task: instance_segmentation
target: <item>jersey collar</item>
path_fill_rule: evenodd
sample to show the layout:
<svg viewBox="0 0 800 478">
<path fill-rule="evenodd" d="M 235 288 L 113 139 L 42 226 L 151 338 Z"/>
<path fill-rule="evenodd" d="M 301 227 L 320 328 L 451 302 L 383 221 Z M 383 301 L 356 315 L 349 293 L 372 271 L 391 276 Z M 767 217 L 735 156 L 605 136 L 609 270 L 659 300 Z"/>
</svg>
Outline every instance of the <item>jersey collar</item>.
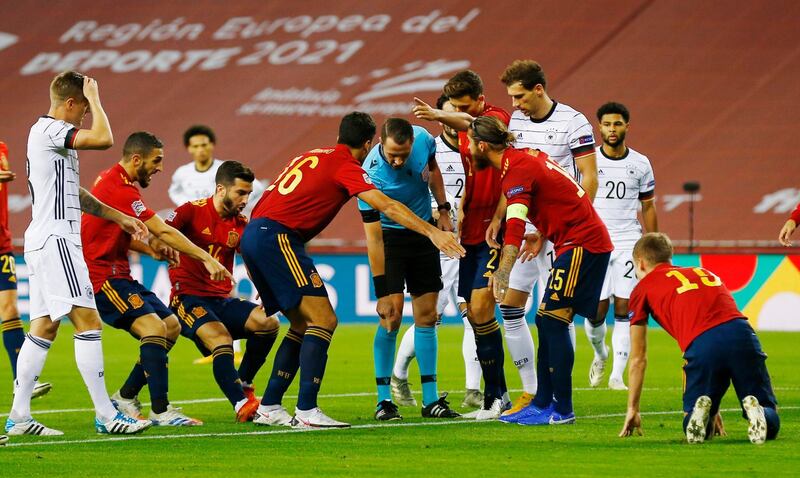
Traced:
<svg viewBox="0 0 800 478">
<path fill-rule="evenodd" d="M 625 152 L 622 156 L 617 158 L 608 156 L 601 145 L 599 148 L 602 155 L 606 158 L 613 161 L 616 161 L 626 159 L 629 154 L 630 150 L 631 149 L 626 146 L 625 148 Z"/>
<path fill-rule="evenodd" d="M 458 145 L 454 146 L 450 144 L 443 132 L 439 137 L 440 137 L 443 143 L 450 149 L 455 152 L 460 152 L 458 148 Z"/>
<path fill-rule="evenodd" d="M 528 118 L 534 123 L 542 123 L 548 120 L 553 114 L 558 104 L 559 103 L 555 100 L 551 100 L 553 101 L 553 105 L 549 111 L 543 118 L 539 119 L 535 119 L 531 117 Z"/>
</svg>

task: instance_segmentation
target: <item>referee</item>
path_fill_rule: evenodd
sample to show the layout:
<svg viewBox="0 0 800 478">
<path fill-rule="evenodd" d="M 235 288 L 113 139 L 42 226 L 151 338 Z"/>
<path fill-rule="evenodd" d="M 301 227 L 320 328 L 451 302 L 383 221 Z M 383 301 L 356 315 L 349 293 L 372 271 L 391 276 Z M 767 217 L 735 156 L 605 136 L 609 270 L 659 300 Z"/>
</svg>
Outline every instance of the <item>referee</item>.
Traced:
<svg viewBox="0 0 800 478">
<path fill-rule="evenodd" d="M 398 331 L 401 323 L 404 301 L 403 290 L 407 290 L 412 297 L 415 328 L 414 337 L 423 393 L 422 416 L 428 418 L 452 418 L 460 415 L 449 408 L 445 396 L 439 397 L 436 383 L 438 342 L 436 329 L 438 292 L 442 289 L 441 270 L 438 252 L 426 237 L 403 227 L 359 200 L 367 239 L 368 255 L 378 301 L 377 310 L 380 320 L 374 342 L 374 354 L 378 401 L 375 418 L 381 421 L 402 419 L 397 407 L 391 400 L 390 384 Z M 435 159 L 435 140 L 425 129 L 400 118 L 388 118 L 381 129 L 381 143 L 369 153 L 363 166 L 376 187 L 389 197 L 405 205 L 424 220 L 432 221 L 430 198 L 432 193 L 441 213 L 437 221 L 440 229 L 451 232 L 453 228 L 448 213 L 450 206 L 446 201 L 443 179 Z"/>
</svg>

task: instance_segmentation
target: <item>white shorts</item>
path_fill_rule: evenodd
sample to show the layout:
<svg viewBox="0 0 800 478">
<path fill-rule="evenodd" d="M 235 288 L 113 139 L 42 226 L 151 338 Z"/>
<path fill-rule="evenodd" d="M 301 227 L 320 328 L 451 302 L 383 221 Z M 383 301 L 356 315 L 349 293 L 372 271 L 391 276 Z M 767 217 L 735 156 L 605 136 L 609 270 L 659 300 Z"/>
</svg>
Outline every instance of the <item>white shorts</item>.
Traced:
<svg viewBox="0 0 800 478">
<path fill-rule="evenodd" d="M 509 279 L 509 288 L 530 293 L 537 282 L 544 283 L 548 278 L 550 269 L 554 260 L 554 245 L 549 241 L 545 240 L 540 252 L 535 258 L 524 263 L 517 261 L 512 270 Z"/>
<path fill-rule="evenodd" d="M 439 293 L 437 304 L 437 314 L 442 315 L 449 304 L 456 306 L 460 303 L 465 303 L 464 299 L 458 296 L 459 263 L 459 259 L 452 259 L 448 257 L 443 257 L 440 261 L 442 273 L 442 278 L 443 288 Z M 454 313 L 458 314 L 457 307 Z"/>
<path fill-rule="evenodd" d="M 41 249 L 25 252 L 24 256 L 29 272 L 29 284 L 30 318 L 35 319 L 46 316 L 55 321 L 59 321 L 71 311 L 74 306 L 96 309 L 93 289 L 81 247 L 66 239 L 56 236 L 50 236 Z"/>
<path fill-rule="evenodd" d="M 638 282 L 634 271 L 634 265 L 632 257 L 632 249 L 615 249 L 611 254 L 608 268 L 605 277 L 600 299 L 605 300 L 613 296 L 620 299 L 628 299 L 634 287 Z"/>
</svg>

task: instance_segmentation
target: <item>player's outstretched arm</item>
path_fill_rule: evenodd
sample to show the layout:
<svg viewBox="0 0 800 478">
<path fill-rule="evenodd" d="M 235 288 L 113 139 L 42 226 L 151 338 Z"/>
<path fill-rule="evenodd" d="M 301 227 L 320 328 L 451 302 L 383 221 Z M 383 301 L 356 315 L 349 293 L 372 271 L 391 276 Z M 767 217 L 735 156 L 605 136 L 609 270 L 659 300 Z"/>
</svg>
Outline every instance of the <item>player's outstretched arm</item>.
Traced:
<svg viewBox="0 0 800 478">
<path fill-rule="evenodd" d="M 629 366 L 629 390 L 627 411 L 625 421 L 619 436 L 624 437 L 630 436 L 636 433 L 639 435 L 643 435 L 640 412 L 640 401 L 643 384 L 644 376 L 647 364 L 646 353 L 646 337 L 647 327 L 646 322 L 637 324 L 631 325 L 630 329 L 631 341 L 631 346 Z"/>
<path fill-rule="evenodd" d="M 179 231 L 173 227 L 165 223 L 157 214 L 148 219 L 145 223 L 150 230 L 157 238 L 168 246 L 186 255 L 202 262 L 209 274 L 212 280 L 233 280 L 231 273 L 220 263 L 207 252 L 193 243 Z"/>
<path fill-rule="evenodd" d="M 454 234 L 440 230 L 417 216 L 403 204 L 390 198 L 378 190 L 372 189 L 358 194 L 358 198 L 369 204 L 373 208 L 385 214 L 394 221 L 405 227 L 429 238 L 436 247 L 451 258 L 459 258 L 464 256 L 465 250 L 456 240 Z"/>
<path fill-rule="evenodd" d="M 474 118 L 467 113 L 459 112 L 448 112 L 434 108 L 419 98 L 415 97 L 414 100 L 415 104 L 412 108 L 412 112 L 416 118 L 429 121 L 438 121 L 458 131 L 466 131 Z"/>
<path fill-rule="evenodd" d="M 144 223 L 138 219 L 127 215 L 107 205 L 100 201 L 82 186 L 79 190 L 79 198 L 82 212 L 96 216 L 113 222 L 117 224 L 126 232 L 132 235 L 134 240 L 142 240 L 148 236 L 148 230 Z"/>
<path fill-rule="evenodd" d="M 786 221 L 779 234 L 779 238 L 778 239 L 781 244 L 786 247 L 792 247 L 791 237 L 797 226 L 796 222 L 791 219 Z"/>
<path fill-rule="evenodd" d="M 92 125 L 90 130 L 82 129 L 78 131 L 74 141 L 74 149 L 85 150 L 95 149 L 102 150 L 110 148 L 113 144 L 113 137 L 109 121 L 105 112 L 100 102 L 98 86 L 96 80 L 87 76 L 84 80 L 83 92 L 88 102 L 92 116 Z"/>
</svg>

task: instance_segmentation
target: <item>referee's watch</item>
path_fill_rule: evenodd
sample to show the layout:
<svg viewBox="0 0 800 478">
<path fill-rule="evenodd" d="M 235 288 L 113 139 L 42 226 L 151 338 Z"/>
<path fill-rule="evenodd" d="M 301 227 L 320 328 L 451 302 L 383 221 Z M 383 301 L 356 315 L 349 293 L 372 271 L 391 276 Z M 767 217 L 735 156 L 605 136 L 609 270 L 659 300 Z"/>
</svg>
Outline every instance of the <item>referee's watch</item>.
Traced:
<svg viewBox="0 0 800 478">
<path fill-rule="evenodd" d="M 438 205 L 437 208 L 438 211 L 443 211 L 443 210 L 447 212 L 451 211 L 451 205 L 449 202 L 445 202 L 445 203 Z"/>
</svg>

